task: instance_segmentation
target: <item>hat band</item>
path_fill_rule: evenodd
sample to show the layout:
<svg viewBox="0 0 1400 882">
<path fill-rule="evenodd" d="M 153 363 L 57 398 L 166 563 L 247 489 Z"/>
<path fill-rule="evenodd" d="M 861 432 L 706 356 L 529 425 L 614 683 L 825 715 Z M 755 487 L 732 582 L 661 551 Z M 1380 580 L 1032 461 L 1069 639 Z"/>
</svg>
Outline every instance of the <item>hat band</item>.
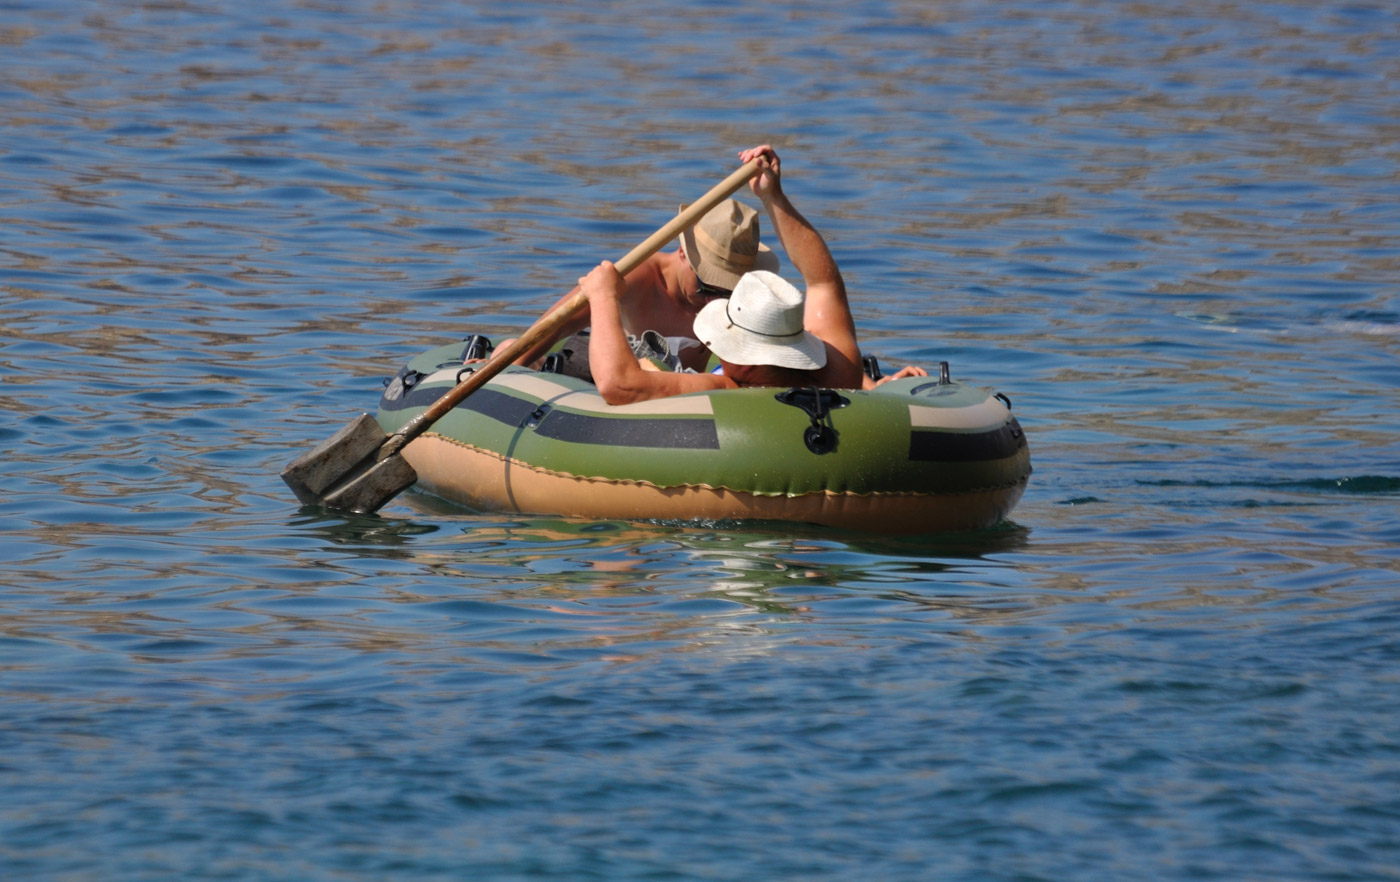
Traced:
<svg viewBox="0 0 1400 882">
<path fill-rule="evenodd" d="M 755 256 L 745 254 L 732 247 L 726 248 L 722 247 L 706 230 L 698 226 L 692 230 L 697 243 L 706 257 L 713 261 L 726 271 L 737 275 L 741 275 L 753 266 Z"/>
<path fill-rule="evenodd" d="M 725 310 L 727 319 L 731 325 L 751 333 L 761 336 L 776 339 L 790 338 L 800 336 L 805 332 L 801 329 L 795 332 L 784 334 L 775 334 L 762 331 L 746 326 L 735 320 L 730 312 L 730 308 L 732 301 L 731 297 L 726 303 Z"/>
</svg>

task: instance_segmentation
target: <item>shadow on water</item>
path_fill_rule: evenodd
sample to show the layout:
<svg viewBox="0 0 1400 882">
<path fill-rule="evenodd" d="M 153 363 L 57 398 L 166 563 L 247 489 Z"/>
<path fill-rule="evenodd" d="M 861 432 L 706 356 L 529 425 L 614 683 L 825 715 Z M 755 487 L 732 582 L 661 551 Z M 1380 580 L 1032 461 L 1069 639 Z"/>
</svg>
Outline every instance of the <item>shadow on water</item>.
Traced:
<svg viewBox="0 0 1400 882">
<path fill-rule="evenodd" d="M 707 544 L 719 537 L 732 543 L 802 547 L 843 548 L 854 553 L 876 556 L 980 560 L 993 555 L 1024 549 L 1030 542 L 1031 529 L 1009 520 L 986 529 L 918 535 L 886 535 L 851 532 L 815 525 L 774 521 L 650 521 L 596 520 L 478 512 L 421 491 L 407 493 L 402 500 L 411 508 L 430 517 L 462 525 L 460 530 L 469 535 L 479 530 L 507 530 L 525 538 L 534 535 L 582 538 L 611 544 L 667 540 Z M 379 542 L 389 534 L 409 537 L 436 530 L 420 525 L 419 529 L 374 528 L 372 521 L 388 519 L 380 516 L 351 516 L 345 521 Z"/>
<path fill-rule="evenodd" d="M 413 557 L 411 545 L 413 538 L 435 533 L 442 529 L 439 525 L 423 523 L 371 514 L 367 515 L 337 513 L 305 505 L 288 523 L 291 528 L 308 532 L 327 543 L 326 548 L 343 552 L 347 548 L 355 548 L 366 556 L 400 559 Z"/>
<path fill-rule="evenodd" d="M 942 594 L 949 580 L 976 574 L 974 582 L 992 591 L 1014 581 L 1014 567 L 998 557 L 1028 547 L 1030 529 L 1010 522 L 985 530 L 924 536 L 886 536 L 855 534 L 811 525 L 765 522 L 646 522 L 517 516 L 475 512 L 424 493 L 411 492 L 399 500 L 413 515 L 340 515 L 306 508 L 289 524 L 320 539 L 324 553 L 417 564 L 468 590 L 510 591 L 543 596 L 567 592 L 581 598 L 610 595 L 729 598 L 751 606 L 786 608 L 785 595 L 838 592 L 869 596 L 881 592 Z"/>
</svg>

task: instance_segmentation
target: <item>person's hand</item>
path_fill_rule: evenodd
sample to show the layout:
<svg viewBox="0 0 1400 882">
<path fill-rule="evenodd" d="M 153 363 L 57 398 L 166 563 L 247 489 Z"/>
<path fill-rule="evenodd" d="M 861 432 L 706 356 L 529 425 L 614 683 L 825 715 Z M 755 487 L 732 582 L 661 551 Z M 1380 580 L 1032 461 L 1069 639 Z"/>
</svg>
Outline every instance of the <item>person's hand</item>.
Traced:
<svg viewBox="0 0 1400 882">
<path fill-rule="evenodd" d="M 497 346 L 493 350 L 490 354 L 484 357 L 472 358 L 468 358 L 464 359 L 463 364 L 468 365 L 472 365 L 484 363 L 491 360 L 495 354 L 504 350 L 514 342 L 516 338 L 512 337 L 504 340 Z"/>
<path fill-rule="evenodd" d="M 614 301 L 620 299 L 625 290 L 625 281 L 612 262 L 605 260 L 578 281 L 579 287 L 591 304 L 600 300 L 610 299 Z"/>
<path fill-rule="evenodd" d="M 757 160 L 761 171 L 748 181 L 752 192 L 761 199 L 781 189 L 780 172 L 780 161 L 774 149 L 766 143 L 740 152 L 739 157 L 744 164 Z"/>
<path fill-rule="evenodd" d="M 872 380 L 867 376 L 864 377 L 863 384 L 863 389 L 872 389 L 891 381 L 911 376 L 918 377 L 928 376 L 928 372 L 924 368 L 917 366 L 911 365 L 903 368 L 894 374 L 882 377 L 878 380 Z"/>
</svg>

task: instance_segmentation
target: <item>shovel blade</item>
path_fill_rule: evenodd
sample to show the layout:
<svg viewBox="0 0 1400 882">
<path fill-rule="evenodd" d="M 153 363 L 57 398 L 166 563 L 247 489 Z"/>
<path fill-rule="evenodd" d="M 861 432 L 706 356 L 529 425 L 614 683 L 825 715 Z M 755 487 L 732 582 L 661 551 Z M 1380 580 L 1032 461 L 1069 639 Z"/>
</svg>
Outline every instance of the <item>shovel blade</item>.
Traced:
<svg viewBox="0 0 1400 882">
<path fill-rule="evenodd" d="M 325 493 L 323 505 L 334 510 L 364 514 L 373 513 L 417 481 L 417 475 L 409 463 L 399 454 L 394 454 L 380 461 L 374 462 Z"/>
<path fill-rule="evenodd" d="M 378 461 L 378 453 L 389 437 L 370 414 L 363 414 L 316 448 L 294 460 L 280 474 L 304 506 L 322 506 L 360 513 L 373 512 L 417 480 L 416 473 L 398 453 Z"/>
</svg>

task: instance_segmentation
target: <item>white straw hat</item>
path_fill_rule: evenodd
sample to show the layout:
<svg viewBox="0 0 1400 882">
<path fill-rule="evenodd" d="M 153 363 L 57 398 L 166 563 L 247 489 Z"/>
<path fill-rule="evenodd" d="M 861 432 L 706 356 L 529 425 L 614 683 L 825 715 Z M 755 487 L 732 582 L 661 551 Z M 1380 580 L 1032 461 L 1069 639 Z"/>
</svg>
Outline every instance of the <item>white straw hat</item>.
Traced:
<svg viewBox="0 0 1400 882">
<path fill-rule="evenodd" d="M 713 300 L 702 309 L 693 323 L 697 338 L 722 360 L 739 365 L 768 365 L 811 370 L 823 367 L 826 362 L 826 348 L 822 340 L 804 329 L 804 294 L 775 273 L 759 270 L 746 274 L 739 280 L 730 297 Z"/>
<path fill-rule="evenodd" d="M 734 199 L 727 199 L 701 217 L 694 226 L 681 233 L 686 256 L 691 266 L 705 285 L 732 291 L 743 274 L 754 269 L 775 272 L 778 268 L 778 258 L 769 248 L 761 243 L 759 218 L 755 210 Z"/>
</svg>

